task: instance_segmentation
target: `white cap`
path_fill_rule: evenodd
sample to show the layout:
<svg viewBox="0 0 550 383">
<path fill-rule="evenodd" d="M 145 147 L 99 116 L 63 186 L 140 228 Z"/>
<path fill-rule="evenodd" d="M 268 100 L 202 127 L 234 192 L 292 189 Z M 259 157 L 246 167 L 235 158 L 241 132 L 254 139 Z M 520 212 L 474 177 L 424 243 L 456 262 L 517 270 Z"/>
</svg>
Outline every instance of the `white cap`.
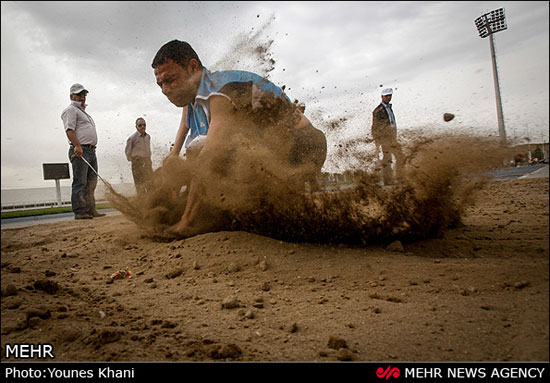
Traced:
<svg viewBox="0 0 550 383">
<path fill-rule="evenodd" d="M 85 92 L 89 93 L 89 91 L 85 89 L 83 85 L 76 83 L 71 86 L 70 91 L 71 94 L 78 94 L 82 92 L 83 91 L 87 91 Z"/>
<path fill-rule="evenodd" d="M 391 95 L 393 94 L 393 92 L 392 88 L 383 88 L 381 94 L 382 96 Z"/>
</svg>

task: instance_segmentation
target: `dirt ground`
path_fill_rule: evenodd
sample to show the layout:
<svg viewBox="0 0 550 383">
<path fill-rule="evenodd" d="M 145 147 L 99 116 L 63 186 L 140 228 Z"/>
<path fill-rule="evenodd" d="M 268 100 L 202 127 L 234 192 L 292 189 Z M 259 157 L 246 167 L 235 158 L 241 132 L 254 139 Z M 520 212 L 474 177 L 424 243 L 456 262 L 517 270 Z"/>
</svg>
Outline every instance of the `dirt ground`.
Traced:
<svg viewBox="0 0 550 383">
<path fill-rule="evenodd" d="M 241 231 L 211 233 L 165 243 L 145 236 L 138 226 L 122 215 L 95 219 L 38 225 L 26 228 L 2 230 L 1 309 L 2 350 L 7 343 L 52 343 L 56 361 L 377 361 L 548 361 L 549 303 L 549 178 L 490 181 L 479 191 L 474 205 L 468 208 L 460 226 L 445 231 L 442 237 L 410 243 L 363 246 L 325 245 L 286 242 Z M 132 278 L 111 279 L 113 273 L 128 268 Z"/>
</svg>

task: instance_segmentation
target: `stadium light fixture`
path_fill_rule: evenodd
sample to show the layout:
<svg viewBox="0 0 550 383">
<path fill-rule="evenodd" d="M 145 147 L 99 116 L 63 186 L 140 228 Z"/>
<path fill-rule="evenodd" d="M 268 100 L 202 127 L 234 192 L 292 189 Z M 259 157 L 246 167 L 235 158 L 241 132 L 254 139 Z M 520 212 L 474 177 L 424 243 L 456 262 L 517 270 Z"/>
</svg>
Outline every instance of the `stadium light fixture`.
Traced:
<svg viewBox="0 0 550 383">
<path fill-rule="evenodd" d="M 480 38 L 490 37 L 490 44 L 495 91 L 497 110 L 499 137 L 503 146 L 506 146 L 506 134 L 505 130 L 501 98 L 498 71 L 494 46 L 494 41 L 493 34 L 507 29 L 507 27 L 504 8 L 500 8 L 484 14 L 476 19 L 475 22 Z"/>
</svg>

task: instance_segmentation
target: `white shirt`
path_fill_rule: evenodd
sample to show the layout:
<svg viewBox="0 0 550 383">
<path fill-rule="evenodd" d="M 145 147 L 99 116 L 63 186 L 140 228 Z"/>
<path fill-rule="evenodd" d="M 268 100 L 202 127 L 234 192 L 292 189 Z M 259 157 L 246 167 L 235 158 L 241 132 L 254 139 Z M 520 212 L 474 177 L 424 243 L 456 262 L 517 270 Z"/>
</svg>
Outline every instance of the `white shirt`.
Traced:
<svg viewBox="0 0 550 383">
<path fill-rule="evenodd" d="M 82 107 L 80 102 L 76 101 L 72 101 L 70 105 L 62 112 L 61 117 L 64 124 L 65 130 L 74 130 L 76 134 L 76 137 L 81 145 L 97 145 L 98 140 L 95 123 L 90 115 L 86 113 Z"/>
<path fill-rule="evenodd" d="M 386 105 L 383 101 L 382 104 L 385 108 L 387 112 L 389 118 L 389 122 L 392 127 L 396 128 L 396 123 L 394 113 L 393 115 L 392 105 L 391 103 L 387 104 Z"/>
</svg>

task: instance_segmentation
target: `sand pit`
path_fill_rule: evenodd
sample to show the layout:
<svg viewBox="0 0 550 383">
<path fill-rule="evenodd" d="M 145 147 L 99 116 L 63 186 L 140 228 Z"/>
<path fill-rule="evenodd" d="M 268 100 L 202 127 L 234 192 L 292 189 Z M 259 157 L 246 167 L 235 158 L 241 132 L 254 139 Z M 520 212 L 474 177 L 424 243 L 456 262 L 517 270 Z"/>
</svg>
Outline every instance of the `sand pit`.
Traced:
<svg viewBox="0 0 550 383">
<path fill-rule="evenodd" d="M 2 231 L 2 347 L 8 343 L 52 343 L 56 361 L 382 361 L 548 361 L 548 178 L 487 182 L 476 194 L 475 205 L 465 207 L 461 225 L 446 230 L 437 238 L 370 245 L 324 244 L 284 241 L 242 231 L 211 233 L 164 243 L 154 240 L 125 216 L 105 217 L 87 222 L 73 221 Z M 112 280 L 110 275 L 128 267 L 133 278 Z"/>
</svg>

